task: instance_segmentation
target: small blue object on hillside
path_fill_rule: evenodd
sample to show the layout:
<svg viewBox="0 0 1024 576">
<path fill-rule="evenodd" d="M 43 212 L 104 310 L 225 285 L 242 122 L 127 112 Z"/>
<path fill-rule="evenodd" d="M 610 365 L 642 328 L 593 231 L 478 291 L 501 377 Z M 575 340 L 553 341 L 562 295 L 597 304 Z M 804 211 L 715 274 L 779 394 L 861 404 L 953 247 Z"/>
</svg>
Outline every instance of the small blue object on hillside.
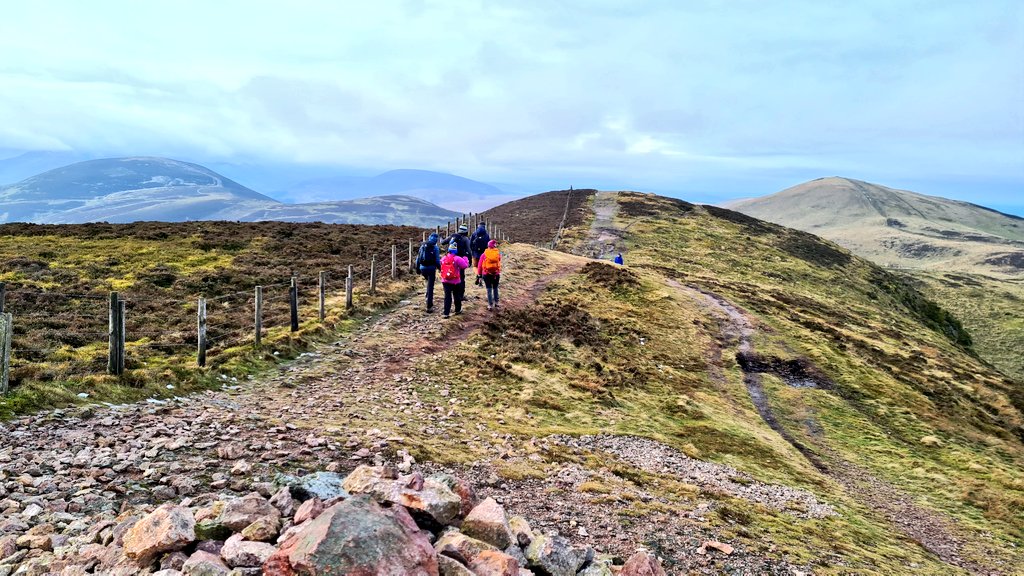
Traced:
<svg viewBox="0 0 1024 576">
<path fill-rule="evenodd" d="M 613 260 L 615 264 L 622 265 L 624 265 L 624 260 L 621 253 L 618 253 Z"/>
</svg>

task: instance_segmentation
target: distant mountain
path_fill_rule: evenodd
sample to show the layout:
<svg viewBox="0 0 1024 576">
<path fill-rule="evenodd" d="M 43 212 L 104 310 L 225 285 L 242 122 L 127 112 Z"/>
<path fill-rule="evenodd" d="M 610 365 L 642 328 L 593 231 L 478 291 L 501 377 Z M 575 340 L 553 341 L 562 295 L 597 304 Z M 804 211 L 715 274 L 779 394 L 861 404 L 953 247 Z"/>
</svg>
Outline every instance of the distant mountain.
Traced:
<svg viewBox="0 0 1024 576">
<path fill-rule="evenodd" d="M 830 177 L 807 182 L 766 197 L 744 200 L 728 204 L 729 208 L 762 219 L 813 233 L 832 240 L 858 254 L 881 264 L 932 270 L 952 270 L 1016 276 L 1024 273 L 1024 219 L 970 203 L 919 194 L 846 178 Z"/>
<path fill-rule="evenodd" d="M 42 151 L 16 152 L 8 151 L 0 161 L 0 188 L 40 173 L 87 159 L 84 155 L 74 152 Z"/>
<path fill-rule="evenodd" d="M 443 208 L 419 198 L 400 195 L 390 195 L 331 202 L 288 204 L 279 203 L 272 206 L 263 207 L 248 213 L 239 215 L 237 220 L 250 221 L 322 222 L 358 224 L 400 224 L 430 227 L 452 220 L 461 214 Z"/>
<path fill-rule="evenodd" d="M 372 224 L 389 223 L 431 226 L 453 219 L 455 213 L 411 197 L 366 198 L 355 201 L 299 205 L 285 204 L 252 190 L 202 166 L 165 158 L 135 157 L 85 161 L 47 171 L 0 190 L 0 222 L 77 223 L 104 221 L 108 222 L 218 220 L 283 220 L 287 221 Z"/>
<path fill-rule="evenodd" d="M 423 170 L 401 169 L 386 172 L 370 178 L 343 176 L 308 180 L 293 186 L 283 193 L 284 198 L 298 202 L 309 202 L 328 201 L 369 196 L 396 195 L 414 196 L 441 205 L 451 205 L 486 197 L 507 195 L 504 191 L 495 186 L 450 174 Z"/>
</svg>

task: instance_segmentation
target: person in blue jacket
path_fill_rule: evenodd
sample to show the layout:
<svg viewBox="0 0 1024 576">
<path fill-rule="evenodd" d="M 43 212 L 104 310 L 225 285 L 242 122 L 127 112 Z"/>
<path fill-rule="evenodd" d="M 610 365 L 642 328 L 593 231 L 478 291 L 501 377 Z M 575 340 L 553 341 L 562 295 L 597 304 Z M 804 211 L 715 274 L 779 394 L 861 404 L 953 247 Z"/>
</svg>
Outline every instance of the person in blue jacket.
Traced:
<svg viewBox="0 0 1024 576">
<path fill-rule="evenodd" d="M 436 274 L 439 267 L 441 258 L 438 243 L 439 238 L 436 233 L 432 233 L 424 243 L 420 247 L 416 263 L 418 272 L 426 279 L 426 312 L 429 313 L 433 312 L 433 304 L 434 288 L 436 280 Z"/>
<path fill-rule="evenodd" d="M 477 229 L 470 238 L 470 247 L 472 254 L 471 266 L 477 266 L 480 258 L 483 253 L 488 247 L 490 237 L 487 231 L 484 223 L 480 223 Z"/>
<path fill-rule="evenodd" d="M 624 260 L 621 253 L 619 253 L 615 256 L 614 261 L 614 263 L 620 265 L 624 265 Z"/>
</svg>

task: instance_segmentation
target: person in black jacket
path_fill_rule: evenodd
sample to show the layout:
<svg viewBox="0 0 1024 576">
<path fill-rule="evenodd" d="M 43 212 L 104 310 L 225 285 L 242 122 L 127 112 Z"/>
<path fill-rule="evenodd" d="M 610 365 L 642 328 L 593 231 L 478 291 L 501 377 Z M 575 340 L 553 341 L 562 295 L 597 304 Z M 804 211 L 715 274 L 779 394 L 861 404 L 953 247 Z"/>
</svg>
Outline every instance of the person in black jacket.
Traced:
<svg viewBox="0 0 1024 576">
<path fill-rule="evenodd" d="M 470 239 L 467 237 L 468 229 L 467 225 L 460 225 L 457 232 L 443 241 L 443 245 L 450 245 L 454 244 L 457 248 L 457 256 L 463 257 L 467 258 L 467 262 L 471 257 Z M 454 290 L 454 296 L 461 304 L 465 299 L 465 269 L 460 271 L 461 282 Z"/>
<path fill-rule="evenodd" d="M 421 245 L 416 262 L 417 270 L 426 280 L 426 312 L 433 312 L 433 297 L 437 271 L 440 265 L 440 251 L 437 244 L 438 240 L 438 234 L 430 234 L 426 242 Z"/>
<path fill-rule="evenodd" d="M 487 248 L 490 237 L 487 231 L 484 223 L 480 223 L 477 229 L 470 238 L 470 246 L 472 254 L 472 266 L 477 266 L 480 257 Z"/>
</svg>

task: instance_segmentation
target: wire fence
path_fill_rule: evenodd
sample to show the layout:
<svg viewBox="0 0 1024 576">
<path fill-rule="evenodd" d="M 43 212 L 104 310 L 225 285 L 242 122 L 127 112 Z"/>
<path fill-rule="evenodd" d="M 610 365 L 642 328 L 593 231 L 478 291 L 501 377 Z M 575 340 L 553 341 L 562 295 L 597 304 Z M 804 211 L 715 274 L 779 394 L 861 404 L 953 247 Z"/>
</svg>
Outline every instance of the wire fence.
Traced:
<svg viewBox="0 0 1024 576">
<path fill-rule="evenodd" d="M 378 287 L 412 272 L 420 243 L 431 231 L 425 230 L 422 238 L 409 240 L 408 246 L 393 245 L 365 255 L 359 262 L 336 270 L 299 273 L 292 270 L 292 276 L 254 279 L 252 288 L 212 294 L 192 294 L 175 297 L 132 292 L 104 294 L 93 292 L 30 289 L 0 285 L 0 310 L 8 319 L 0 328 L 10 333 L 9 344 L 2 354 L 0 394 L 7 392 L 7 380 L 18 382 L 34 379 L 68 379 L 104 373 L 116 374 L 153 364 L 160 366 L 193 354 L 200 365 L 232 348 L 258 345 L 271 331 L 285 327 L 293 330 L 355 306 L 355 294 L 373 295 Z M 433 231 L 450 237 L 460 223 L 473 224 L 486 221 L 482 215 L 469 215 L 456 219 L 455 226 L 437 227 Z"/>
</svg>

